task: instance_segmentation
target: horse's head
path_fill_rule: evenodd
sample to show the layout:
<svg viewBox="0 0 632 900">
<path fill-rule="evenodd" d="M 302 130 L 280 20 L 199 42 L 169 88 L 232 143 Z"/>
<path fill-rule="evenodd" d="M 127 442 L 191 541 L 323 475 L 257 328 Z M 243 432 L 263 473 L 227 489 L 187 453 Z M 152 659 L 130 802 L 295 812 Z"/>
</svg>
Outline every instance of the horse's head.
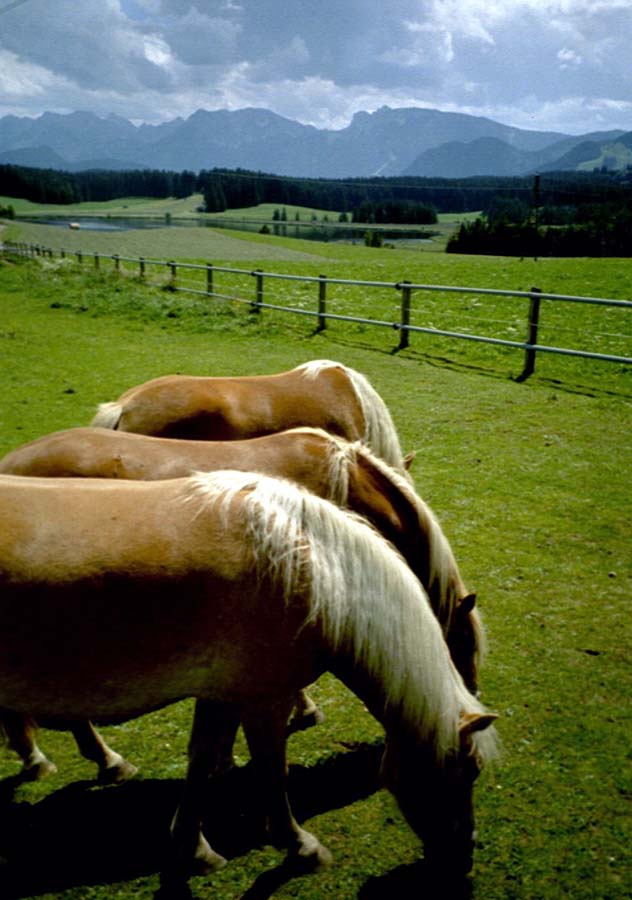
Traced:
<svg viewBox="0 0 632 900">
<path fill-rule="evenodd" d="M 394 795 L 407 822 L 423 842 L 426 862 L 434 873 L 458 878 L 466 876 L 472 867 L 475 836 L 473 801 L 473 787 L 482 767 L 482 758 L 477 749 L 477 735 L 489 728 L 496 716 L 488 713 L 473 713 L 463 717 L 460 724 L 458 749 L 449 752 L 443 761 L 437 762 L 432 746 L 422 745 L 411 737 L 388 740 L 382 763 L 382 775 L 385 785 Z"/>
<path fill-rule="evenodd" d="M 452 660 L 461 675 L 468 690 L 474 695 L 478 695 L 478 670 L 483 649 L 484 640 L 481 622 L 475 607 L 476 594 L 470 593 L 460 599 L 455 606 L 446 635 L 446 640 Z"/>
</svg>

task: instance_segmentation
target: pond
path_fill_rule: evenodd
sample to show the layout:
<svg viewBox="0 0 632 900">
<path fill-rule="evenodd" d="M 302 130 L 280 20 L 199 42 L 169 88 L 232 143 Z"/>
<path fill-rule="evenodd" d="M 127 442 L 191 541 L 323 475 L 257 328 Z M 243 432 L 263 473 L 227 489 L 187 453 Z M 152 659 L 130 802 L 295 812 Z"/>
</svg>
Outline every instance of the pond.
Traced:
<svg viewBox="0 0 632 900">
<path fill-rule="evenodd" d="M 38 217 L 20 217 L 20 221 L 70 228 L 77 224 L 82 231 L 121 232 L 140 229 L 153 229 L 169 227 L 197 227 L 224 228 L 259 233 L 265 225 L 268 234 L 323 242 L 334 241 L 364 243 L 366 231 L 379 231 L 384 242 L 412 244 L 431 241 L 434 232 L 418 227 L 389 229 L 385 227 L 359 223 L 355 226 L 323 222 L 270 222 L 226 217 L 211 219 L 194 218 L 120 217 L 69 217 L 57 216 L 48 218 Z"/>
</svg>

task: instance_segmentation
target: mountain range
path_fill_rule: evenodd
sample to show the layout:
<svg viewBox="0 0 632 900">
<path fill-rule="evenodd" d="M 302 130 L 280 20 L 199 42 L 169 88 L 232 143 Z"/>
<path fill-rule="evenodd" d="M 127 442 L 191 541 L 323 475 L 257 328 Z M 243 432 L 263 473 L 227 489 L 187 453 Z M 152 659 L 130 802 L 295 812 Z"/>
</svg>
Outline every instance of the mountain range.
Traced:
<svg viewBox="0 0 632 900">
<path fill-rule="evenodd" d="M 320 129 L 282 117 L 266 109 L 199 110 L 187 118 L 178 118 L 156 125 L 135 123 L 114 114 L 101 118 L 90 112 L 45 113 L 36 118 L 10 116 L 0 117 L 0 163 L 75 171 L 98 168 L 115 170 L 149 168 L 175 171 L 209 169 L 217 167 L 238 168 L 292 176 L 334 178 L 410 175 L 456 178 L 485 175 L 508 176 L 555 170 L 623 169 L 632 164 L 632 132 L 611 131 L 572 136 L 557 132 L 524 130 L 481 117 L 429 109 L 383 107 L 372 113 L 357 112 L 348 126 L 339 130 Z"/>
</svg>

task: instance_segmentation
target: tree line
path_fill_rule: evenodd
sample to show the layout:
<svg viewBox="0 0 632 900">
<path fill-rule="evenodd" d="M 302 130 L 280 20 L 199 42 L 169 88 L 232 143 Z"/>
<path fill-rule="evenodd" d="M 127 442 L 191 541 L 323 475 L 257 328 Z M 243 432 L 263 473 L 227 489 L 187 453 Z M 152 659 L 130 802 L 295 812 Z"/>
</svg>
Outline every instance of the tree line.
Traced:
<svg viewBox="0 0 632 900">
<path fill-rule="evenodd" d="M 357 221 L 386 221 L 381 212 L 388 204 L 392 204 L 391 215 L 403 215 L 406 207 L 413 223 L 416 216 L 426 216 L 425 209 L 441 212 L 466 212 L 486 210 L 495 197 L 519 201 L 531 207 L 534 202 L 534 177 L 477 177 L 458 179 L 413 177 L 385 177 L 340 179 L 316 179 L 279 176 L 240 169 L 214 169 L 200 172 L 201 189 L 204 195 L 206 212 L 217 212 L 269 203 L 284 205 L 296 205 L 347 212 Z M 573 206 L 590 202 L 613 202 L 629 198 L 632 185 L 632 172 L 622 174 L 604 171 L 589 173 L 548 173 L 539 177 L 537 203 L 548 207 Z"/>
<path fill-rule="evenodd" d="M 603 257 L 632 257 L 632 191 L 626 197 L 606 202 L 587 201 L 573 205 L 565 204 L 557 207 L 549 205 L 529 207 L 520 200 L 495 197 L 483 215 L 470 222 L 464 222 L 448 241 L 447 252 L 510 256 Z"/>
<path fill-rule="evenodd" d="M 43 169 L 9 165 L 0 165 L 0 195 L 25 199 L 36 203 L 65 205 L 90 201 L 104 201 L 129 197 L 148 197 L 159 199 L 170 197 L 185 198 L 199 190 L 198 176 L 191 171 L 175 172 L 155 170 L 91 170 L 74 173 L 50 169 Z"/>
<path fill-rule="evenodd" d="M 464 223 L 447 247 L 452 252 L 528 255 L 534 240 L 541 246 L 540 254 L 570 255 L 571 251 L 591 255 L 631 255 L 627 240 L 632 206 L 632 167 L 624 171 L 556 172 L 524 177 L 477 177 L 458 179 L 411 177 L 382 177 L 339 179 L 289 177 L 240 169 L 218 168 L 197 173 L 150 170 L 91 170 L 74 173 L 0 164 L 0 195 L 23 198 L 40 203 L 66 204 L 89 201 L 104 201 L 126 197 L 183 198 L 195 193 L 203 194 L 205 212 L 221 212 L 268 203 L 309 207 L 343 213 L 349 221 L 367 224 L 432 224 L 438 212 L 482 212 L 482 217 L 473 223 Z"/>
</svg>

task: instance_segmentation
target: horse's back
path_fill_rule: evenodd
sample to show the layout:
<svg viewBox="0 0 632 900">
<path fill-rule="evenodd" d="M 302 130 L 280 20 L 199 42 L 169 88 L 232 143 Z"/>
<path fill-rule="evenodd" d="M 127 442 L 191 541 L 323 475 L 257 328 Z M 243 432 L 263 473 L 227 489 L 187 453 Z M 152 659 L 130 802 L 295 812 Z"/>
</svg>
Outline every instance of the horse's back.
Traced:
<svg viewBox="0 0 632 900">
<path fill-rule="evenodd" d="M 289 614 L 282 597 L 253 574 L 254 564 L 238 496 L 228 515 L 221 515 L 189 479 L 155 482 L 26 478 L 4 475 L 0 479 L 0 706 L 36 715 L 112 720 L 132 716 L 186 696 L 222 699 L 274 688 L 273 680 L 286 677 L 285 669 L 294 659 L 282 651 L 306 615 L 299 602 Z M 252 657 L 271 669 L 269 675 L 258 674 L 262 687 L 252 681 Z"/>
<path fill-rule="evenodd" d="M 305 425 L 320 428 L 353 440 L 364 437 L 364 425 L 362 407 L 342 365 L 330 365 L 313 374 L 306 374 L 302 367 L 286 372 L 269 375 L 214 377 L 183 375 L 170 375 L 151 380 L 128 390 L 111 407 L 118 407 L 120 412 L 114 426 L 119 430 L 173 438 L 231 440 L 259 436 Z M 108 424 L 100 413 L 93 419 L 93 424 Z"/>
</svg>

